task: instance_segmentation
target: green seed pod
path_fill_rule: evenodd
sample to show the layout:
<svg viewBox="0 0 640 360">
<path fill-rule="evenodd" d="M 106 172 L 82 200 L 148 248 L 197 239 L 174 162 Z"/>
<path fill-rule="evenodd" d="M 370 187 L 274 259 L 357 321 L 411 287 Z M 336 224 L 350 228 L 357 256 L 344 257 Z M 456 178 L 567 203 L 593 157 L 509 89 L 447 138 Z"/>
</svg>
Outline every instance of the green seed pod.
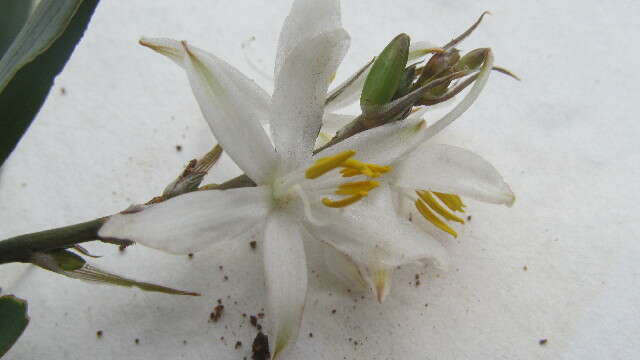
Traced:
<svg viewBox="0 0 640 360">
<path fill-rule="evenodd" d="M 405 75 L 405 68 L 407 63 L 410 43 L 410 37 L 404 33 L 397 36 L 388 44 L 377 58 L 373 64 L 365 82 L 360 100 L 361 108 L 364 113 L 379 105 L 383 105 L 391 101 L 402 81 Z"/>
</svg>

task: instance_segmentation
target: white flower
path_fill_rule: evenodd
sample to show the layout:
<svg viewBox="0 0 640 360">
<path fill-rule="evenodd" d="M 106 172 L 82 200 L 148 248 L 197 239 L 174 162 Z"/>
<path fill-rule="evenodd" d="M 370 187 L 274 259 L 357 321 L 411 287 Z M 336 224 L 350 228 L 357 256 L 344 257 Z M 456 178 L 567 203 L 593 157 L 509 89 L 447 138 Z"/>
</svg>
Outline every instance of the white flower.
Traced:
<svg viewBox="0 0 640 360">
<path fill-rule="evenodd" d="M 410 220 L 431 235 L 439 239 L 445 233 L 457 238 L 457 233 L 447 222 L 464 223 L 464 219 L 454 214 L 463 211 L 465 206 L 460 197 L 468 197 L 480 201 L 511 206 L 515 200 L 513 192 L 494 167 L 479 156 L 467 150 L 449 145 L 424 143 L 465 112 L 477 98 L 487 81 L 494 61 L 490 51 L 474 85 L 466 96 L 447 114 L 431 126 L 426 127 L 421 119 L 424 110 L 417 111 L 401 122 L 380 127 L 361 133 L 334 146 L 331 151 L 337 151 L 350 148 L 358 149 L 358 156 L 363 161 L 390 165 L 395 170 L 376 180 L 388 188 L 387 203 L 377 208 L 394 207 L 400 216 Z M 381 303 L 389 292 L 391 273 L 398 263 L 388 263 L 375 252 L 368 252 L 362 259 L 351 256 L 353 250 L 337 246 L 338 254 L 330 247 L 325 247 L 325 260 L 328 268 L 351 286 L 372 290 Z M 357 212 L 365 203 L 345 209 L 345 214 Z M 335 121 L 335 114 L 324 120 Z M 442 266 L 444 256 L 438 256 Z M 337 128 L 332 123 L 329 127 Z M 325 235 L 331 232 L 320 232 Z M 373 198 L 381 195 L 375 194 Z"/>
<path fill-rule="evenodd" d="M 191 192 L 139 210 L 111 217 L 98 233 L 100 237 L 132 240 L 150 247 L 181 254 L 196 252 L 220 241 L 246 239 L 257 233 L 262 233 L 267 296 L 268 330 L 272 358 L 280 357 L 297 336 L 305 301 L 307 286 L 307 270 L 303 239 L 318 239 L 337 249 L 352 261 L 381 300 L 388 289 L 379 286 L 388 269 L 408 263 L 431 261 L 442 264 L 446 262 L 446 254 L 440 243 L 420 230 L 408 220 L 400 216 L 393 192 L 400 186 L 412 186 L 426 177 L 411 174 L 420 160 L 402 159 L 421 143 L 459 116 L 473 101 L 486 81 L 488 73 L 485 69 L 466 99 L 441 121 L 427 128 L 421 119 L 412 119 L 383 126 L 354 136 L 314 157 L 312 153 L 325 110 L 329 82 L 346 52 L 350 38 L 341 25 L 338 1 L 295 0 L 279 39 L 275 70 L 275 89 L 272 97 L 222 59 L 185 43 L 167 39 L 143 39 L 141 43 L 165 55 L 185 69 L 200 107 L 220 145 L 257 186 L 233 189 Z M 476 193 L 473 187 L 499 180 L 498 189 L 503 183 L 500 177 L 477 182 L 472 177 L 447 189 L 471 196 Z M 358 92 L 358 81 L 346 85 L 332 101 L 348 102 L 347 96 Z M 485 175 L 483 162 L 470 175 Z M 425 188 L 438 191 L 437 175 L 432 174 L 435 186 Z M 442 181 L 451 169 L 442 164 Z M 395 175 L 391 165 L 401 165 L 402 171 Z M 263 130 L 263 124 L 269 124 L 270 136 Z"/>
</svg>

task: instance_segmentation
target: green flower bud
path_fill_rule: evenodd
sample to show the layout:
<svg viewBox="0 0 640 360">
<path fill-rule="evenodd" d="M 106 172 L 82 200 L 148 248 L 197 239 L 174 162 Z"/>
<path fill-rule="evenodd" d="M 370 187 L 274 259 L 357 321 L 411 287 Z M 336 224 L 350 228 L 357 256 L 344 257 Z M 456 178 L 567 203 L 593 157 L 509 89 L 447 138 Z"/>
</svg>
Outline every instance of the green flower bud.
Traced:
<svg viewBox="0 0 640 360">
<path fill-rule="evenodd" d="M 378 105 L 383 105 L 391 101 L 396 93 L 405 75 L 405 68 L 407 63 L 410 43 L 410 37 L 404 33 L 395 37 L 384 49 L 374 62 L 364 84 L 360 102 L 362 110 L 365 113 Z"/>
</svg>

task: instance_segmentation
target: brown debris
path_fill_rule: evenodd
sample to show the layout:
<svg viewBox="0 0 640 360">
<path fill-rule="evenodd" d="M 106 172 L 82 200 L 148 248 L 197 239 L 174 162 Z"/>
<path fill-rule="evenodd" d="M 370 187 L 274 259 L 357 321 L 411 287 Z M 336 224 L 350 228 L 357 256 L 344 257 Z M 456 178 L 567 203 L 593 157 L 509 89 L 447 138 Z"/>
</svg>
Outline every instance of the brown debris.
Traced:
<svg viewBox="0 0 640 360">
<path fill-rule="evenodd" d="M 267 335 L 266 335 L 261 332 L 259 332 L 256 336 L 252 345 L 252 360 L 266 360 L 270 359 L 270 355 L 268 339 Z"/>
<path fill-rule="evenodd" d="M 257 242 L 255 241 L 251 241 L 249 244 L 251 249 L 255 250 L 257 246 Z"/>
<path fill-rule="evenodd" d="M 240 349 L 238 348 L 242 347 L 242 343 L 241 341 L 237 341 L 235 344 L 234 348 L 236 349 Z"/>
<path fill-rule="evenodd" d="M 224 306 L 220 304 L 218 304 L 214 309 L 214 311 L 210 313 L 210 321 L 215 322 L 217 322 L 221 317 L 224 311 Z"/>
<path fill-rule="evenodd" d="M 175 148 L 177 152 L 180 152 L 182 150 L 182 146 L 180 145 L 176 145 Z"/>
<path fill-rule="evenodd" d="M 540 339 L 539 341 L 539 345 L 543 346 L 547 344 L 548 340 L 549 339 L 544 338 L 546 339 Z"/>
</svg>

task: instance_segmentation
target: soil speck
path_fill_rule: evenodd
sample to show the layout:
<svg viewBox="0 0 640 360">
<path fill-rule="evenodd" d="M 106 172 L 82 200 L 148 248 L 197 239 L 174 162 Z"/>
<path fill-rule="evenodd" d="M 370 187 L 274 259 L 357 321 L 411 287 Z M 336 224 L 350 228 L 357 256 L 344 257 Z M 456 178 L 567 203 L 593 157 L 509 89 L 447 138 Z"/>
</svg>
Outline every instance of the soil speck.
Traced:
<svg viewBox="0 0 640 360">
<path fill-rule="evenodd" d="M 252 345 L 252 360 L 266 360 L 270 359 L 269 345 L 267 336 L 260 331 L 256 336 Z"/>
</svg>

